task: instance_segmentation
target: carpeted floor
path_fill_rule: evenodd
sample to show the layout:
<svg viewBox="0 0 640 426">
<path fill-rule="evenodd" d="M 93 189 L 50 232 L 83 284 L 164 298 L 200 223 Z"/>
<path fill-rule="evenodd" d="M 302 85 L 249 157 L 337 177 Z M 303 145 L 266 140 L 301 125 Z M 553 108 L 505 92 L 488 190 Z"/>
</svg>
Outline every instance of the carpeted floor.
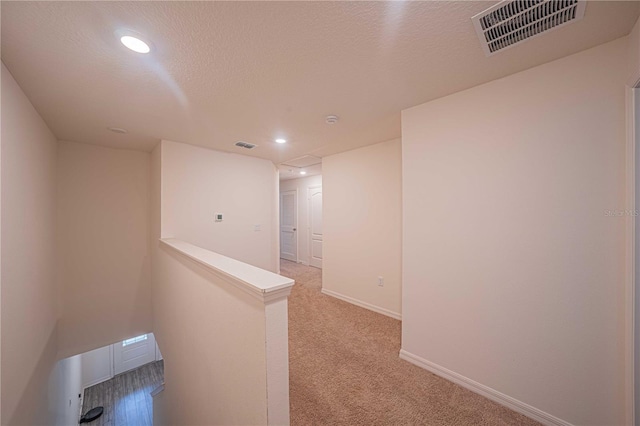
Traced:
<svg viewBox="0 0 640 426">
<path fill-rule="evenodd" d="M 281 264 L 281 274 L 297 280 L 289 300 L 290 407 L 292 425 L 509 425 L 537 425 L 538 423 L 399 358 L 401 331 L 401 322 L 320 293 L 321 285 L 321 270 L 283 260 Z"/>
</svg>

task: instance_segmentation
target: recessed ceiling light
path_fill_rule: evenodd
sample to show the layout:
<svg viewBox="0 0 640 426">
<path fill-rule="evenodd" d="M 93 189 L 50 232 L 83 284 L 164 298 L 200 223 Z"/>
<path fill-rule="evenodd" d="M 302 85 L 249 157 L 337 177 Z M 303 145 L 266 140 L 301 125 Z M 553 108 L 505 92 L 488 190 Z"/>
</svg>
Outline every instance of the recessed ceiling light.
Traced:
<svg viewBox="0 0 640 426">
<path fill-rule="evenodd" d="M 122 44 L 131 50 L 136 52 L 145 54 L 150 52 L 150 47 L 147 43 L 140 39 L 136 37 L 129 35 L 120 36 L 120 40 Z"/>
<path fill-rule="evenodd" d="M 277 138 L 276 140 L 275 138 L 275 142 L 281 144 L 283 144 L 287 142 L 286 139 L 281 138 Z"/>
<path fill-rule="evenodd" d="M 124 134 L 128 133 L 128 131 L 126 129 L 114 127 L 110 127 L 107 129 L 115 133 Z"/>
</svg>

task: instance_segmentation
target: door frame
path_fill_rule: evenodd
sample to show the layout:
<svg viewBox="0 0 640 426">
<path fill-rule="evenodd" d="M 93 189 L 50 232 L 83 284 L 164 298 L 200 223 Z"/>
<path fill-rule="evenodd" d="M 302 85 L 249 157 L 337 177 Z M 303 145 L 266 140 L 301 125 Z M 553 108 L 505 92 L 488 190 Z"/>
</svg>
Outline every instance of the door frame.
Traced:
<svg viewBox="0 0 640 426">
<path fill-rule="evenodd" d="M 640 420 L 640 360 L 635 358 L 640 356 L 640 277 L 638 273 L 640 233 L 640 219 L 639 214 L 640 187 L 637 183 L 640 176 L 640 104 L 640 76 L 626 87 L 627 136 L 626 151 L 626 171 L 625 176 L 626 184 L 625 225 L 627 238 L 625 242 L 626 247 L 625 272 L 625 326 L 626 330 L 625 367 L 625 411 L 626 423 L 634 425 Z"/>
</svg>

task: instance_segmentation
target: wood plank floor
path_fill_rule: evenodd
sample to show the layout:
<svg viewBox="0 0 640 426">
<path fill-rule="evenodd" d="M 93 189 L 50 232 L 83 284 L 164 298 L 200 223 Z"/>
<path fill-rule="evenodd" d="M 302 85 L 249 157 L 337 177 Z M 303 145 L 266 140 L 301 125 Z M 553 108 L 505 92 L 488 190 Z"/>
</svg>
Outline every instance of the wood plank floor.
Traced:
<svg viewBox="0 0 640 426">
<path fill-rule="evenodd" d="M 100 418 L 87 425 L 94 426 L 152 426 L 152 420 L 153 412 L 151 392 L 164 381 L 164 368 L 163 361 L 156 361 L 130 371 L 120 374 L 109 380 L 85 389 L 83 401 L 83 414 L 95 407 L 104 406 L 104 413 Z"/>
</svg>

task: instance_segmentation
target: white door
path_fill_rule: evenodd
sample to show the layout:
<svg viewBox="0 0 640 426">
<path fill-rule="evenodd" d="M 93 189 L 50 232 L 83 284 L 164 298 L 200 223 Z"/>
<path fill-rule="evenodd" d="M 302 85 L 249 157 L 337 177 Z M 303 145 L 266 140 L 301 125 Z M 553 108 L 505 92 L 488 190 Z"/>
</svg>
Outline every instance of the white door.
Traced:
<svg viewBox="0 0 640 426">
<path fill-rule="evenodd" d="M 297 262 L 297 191 L 294 190 L 280 192 L 280 257 L 287 260 Z"/>
<path fill-rule="evenodd" d="M 114 362 L 114 369 L 116 375 L 156 360 L 156 346 L 155 339 L 152 333 L 141 335 L 113 344 Z"/>
<path fill-rule="evenodd" d="M 319 268 L 322 268 L 322 242 L 323 238 L 322 223 L 322 186 L 317 186 L 308 188 L 309 210 L 309 239 L 310 243 L 309 252 L 309 265 Z"/>
</svg>

